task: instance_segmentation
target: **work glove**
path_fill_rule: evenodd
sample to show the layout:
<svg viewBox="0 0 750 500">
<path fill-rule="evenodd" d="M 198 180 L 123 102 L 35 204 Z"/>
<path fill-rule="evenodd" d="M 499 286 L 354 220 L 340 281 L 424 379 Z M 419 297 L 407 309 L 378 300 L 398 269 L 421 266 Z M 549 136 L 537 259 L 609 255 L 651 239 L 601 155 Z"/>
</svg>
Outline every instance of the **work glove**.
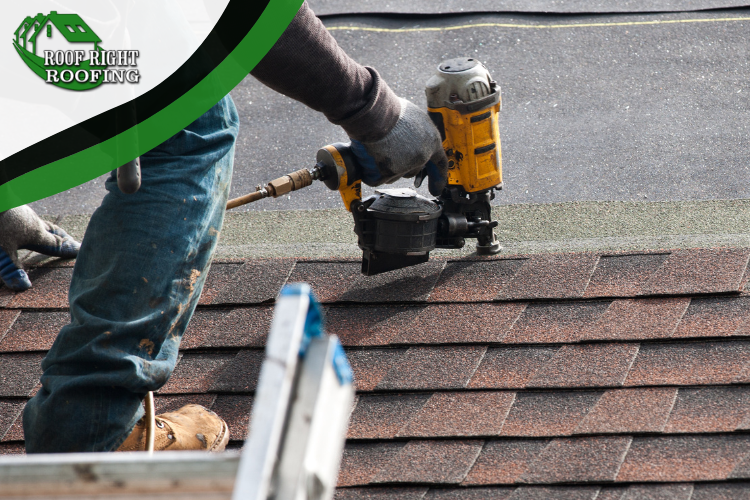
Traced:
<svg viewBox="0 0 750 500">
<path fill-rule="evenodd" d="M 18 250 L 25 249 L 56 257 L 67 258 L 73 258 L 77 256 L 80 244 L 62 229 L 51 223 L 44 221 L 30 208 L 25 205 L 0 213 L 0 278 L 11 290 L 22 291 L 31 287 L 31 283 L 18 258 Z"/>
<path fill-rule="evenodd" d="M 439 132 L 427 114 L 415 105 L 404 99 L 400 99 L 401 105 L 400 115 L 393 129 L 382 139 L 371 142 L 363 142 L 352 140 L 352 151 L 359 161 L 361 170 L 360 175 L 363 182 L 371 186 L 376 186 L 386 183 L 391 183 L 400 178 L 418 176 L 419 184 L 425 175 L 429 176 L 428 184 L 429 192 L 435 196 L 440 195 L 447 183 L 448 159 L 442 147 L 442 140 Z"/>
</svg>

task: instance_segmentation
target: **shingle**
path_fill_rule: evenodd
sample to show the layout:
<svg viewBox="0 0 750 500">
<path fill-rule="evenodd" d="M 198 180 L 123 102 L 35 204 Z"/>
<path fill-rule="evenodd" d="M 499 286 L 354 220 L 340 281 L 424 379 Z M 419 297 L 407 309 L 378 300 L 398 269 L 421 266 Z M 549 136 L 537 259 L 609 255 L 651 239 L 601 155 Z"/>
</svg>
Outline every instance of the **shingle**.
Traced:
<svg viewBox="0 0 750 500">
<path fill-rule="evenodd" d="M 607 310 L 596 323 L 586 328 L 583 340 L 632 340 L 670 338 L 673 333 L 690 302 L 690 298 L 660 298 L 658 299 L 618 299 L 613 301 Z"/>
<path fill-rule="evenodd" d="M 527 385 L 529 387 L 608 387 L 622 385 L 639 348 L 638 344 L 626 344 L 609 343 L 605 344 L 567 345 L 561 347 L 552 359 L 541 368 Z"/>
<path fill-rule="evenodd" d="M 603 392 L 585 391 L 561 391 L 559 392 L 539 392 L 517 393 L 515 401 L 507 417 L 502 430 L 502 436 L 568 436 L 578 427 L 585 417 L 595 406 Z"/>
<path fill-rule="evenodd" d="M 294 265 L 294 259 L 276 259 L 274 260 L 251 260 L 244 263 L 232 274 L 231 278 L 219 291 L 211 303 L 216 304 L 256 304 L 274 301 L 287 279 Z"/>
<path fill-rule="evenodd" d="M 740 290 L 741 281 L 746 268 L 750 254 L 750 249 L 701 249 L 699 250 L 675 250 L 644 286 L 641 293 L 646 295 L 661 294 L 667 295 L 728 292 Z"/>
<path fill-rule="evenodd" d="M 740 462 L 731 472 L 728 477 L 730 479 L 750 479 L 750 453 L 746 453 L 743 458 Z"/>
<path fill-rule="evenodd" d="M 425 306 L 402 306 L 398 305 L 388 306 L 358 306 L 351 305 L 342 307 L 325 307 L 325 325 L 327 333 L 337 335 L 344 346 L 385 346 L 404 332 Z"/>
<path fill-rule="evenodd" d="M 407 500 L 422 500 L 429 489 L 425 487 L 370 487 L 368 488 L 337 488 L 334 496 L 334 500 L 358 500 L 362 499 L 385 500 L 396 498 Z"/>
<path fill-rule="evenodd" d="M 525 259 L 502 259 L 487 261 L 467 261 L 449 262 L 443 270 L 437 283 L 429 298 L 430 301 L 464 302 L 490 301 L 496 298 L 504 287 L 516 274 L 525 262 Z"/>
<path fill-rule="evenodd" d="M 464 487 L 454 488 L 450 488 L 430 489 L 425 496 L 425 500 L 506 500 L 514 491 L 513 487 L 496 486 L 488 488 L 468 488 Z"/>
<path fill-rule="evenodd" d="M 218 395 L 211 409 L 213 411 L 226 421 L 229 427 L 231 440 L 245 440 L 249 424 L 253 401 L 253 397 L 246 395 Z"/>
<path fill-rule="evenodd" d="M 592 323 L 607 309 L 608 303 L 597 301 L 596 302 L 540 303 L 529 304 L 523 313 L 515 323 L 510 331 L 503 339 L 503 343 L 554 343 L 577 342 L 585 331 L 587 325 Z"/>
<path fill-rule="evenodd" d="M 401 390 L 406 389 L 456 389 L 465 387 L 469 380 L 476 370 L 487 347 L 482 346 L 465 346 L 463 347 L 412 347 L 404 354 L 394 361 L 389 372 L 378 384 L 377 389 Z"/>
<path fill-rule="evenodd" d="M 675 404 L 664 432 L 669 433 L 689 433 L 730 432 L 735 430 L 750 413 L 750 387 L 704 387 L 702 388 L 680 388 L 677 397 Z"/>
<path fill-rule="evenodd" d="M 397 435 L 401 437 L 436 437 L 440 436 L 459 437 L 471 437 L 499 435 L 506 417 L 516 395 L 511 392 L 441 392 L 434 394 L 416 413 L 402 430 Z"/>
<path fill-rule="evenodd" d="M 44 356 L 43 354 L 0 354 L 0 397 L 29 397 L 37 385 L 42 372 L 41 367 L 41 362 Z"/>
<path fill-rule="evenodd" d="M 561 500 L 596 500 L 600 488 L 597 486 L 553 486 L 546 487 L 540 486 L 527 486 L 525 487 L 518 487 L 509 498 L 509 500 L 546 500 L 550 499 Z"/>
<path fill-rule="evenodd" d="M 387 395 L 364 395 L 360 397 L 350 419 L 348 438 L 353 439 L 370 439 L 374 438 L 389 439 L 394 437 L 415 415 L 430 397 L 430 394 L 389 394 Z"/>
<path fill-rule="evenodd" d="M 621 500 L 692 500 L 693 490 L 693 484 L 670 484 L 658 485 L 654 484 L 644 485 L 631 485 L 624 494 Z"/>
<path fill-rule="evenodd" d="M 297 262 L 288 279 L 288 283 L 304 282 L 310 284 L 318 300 L 322 302 L 334 302 L 361 278 L 361 264 L 353 262 L 333 262 L 329 263 L 313 262 Z"/>
<path fill-rule="evenodd" d="M 737 500 L 742 499 L 747 500 L 750 496 L 750 482 L 739 482 L 737 483 L 699 483 L 694 485 L 692 496 L 689 500 Z"/>
<path fill-rule="evenodd" d="M 621 433 L 661 432 L 664 428 L 673 406 L 677 391 L 677 388 L 640 388 L 636 389 L 615 389 L 606 391 L 594 408 L 586 416 L 579 426 L 574 430 L 574 434 Z"/>
<path fill-rule="evenodd" d="M 0 455 L 25 455 L 25 449 L 23 444 L 13 443 L 0 443 Z"/>
<path fill-rule="evenodd" d="M 19 414 L 15 421 L 8 430 L 5 436 L 2 440 L 6 442 L 19 441 L 24 441 L 23 419 L 22 414 Z"/>
<path fill-rule="evenodd" d="M 628 436 L 622 437 L 557 438 L 551 441 L 544 450 L 538 454 L 536 459 L 518 481 L 534 484 L 573 482 L 591 482 L 614 481 L 632 438 Z"/>
<path fill-rule="evenodd" d="M 211 409 L 212 406 L 216 397 L 214 394 L 191 394 L 189 395 L 160 395 L 155 397 L 155 410 L 157 415 L 162 413 L 173 412 L 189 404 L 195 404 L 200 405 L 207 409 Z"/>
<path fill-rule="evenodd" d="M 227 314 L 225 313 L 222 321 L 203 338 L 202 346 L 207 347 L 263 347 L 270 330 L 273 314 L 273 307 L 255 307 L 236 309 Z"/>
<path fill-rule="evenodd" d="M 213 263 L 210 268 L 199 300 L 199 304 L 204 305 L 213 304 L 217 296 L 223 291 L 224 287 L 233 283 L 233 277 L 242 265 L 238 263 Z"/>
<path fill-rule="evenodd" d="M 381 469 L 397 456 L 400 451 L 406 444 L 402 442 L 386 442 L 377 444 L 363 443 L 347 443 L 343 453 L 338 479 L 338 487 L 355 486 L 362 486 L 370 484 Z"/>
<path fill-rule="evenodd" d="M 33 284 L 32 288 L 24 292 L 15 294 L 5 307 L 29 309 L 52 308 L 68 309 L 68 291 L 73 272 L 73 268 L 65 268 L 36 268 L 29 270 L 28 275 Z"/>
<path fill-rule="evenodd" d="M 229 356 L 231 359 L 223 368 L 213 384 L 209 387 L 211 392 L 237 392 L 241 393 L 254 391 L 256 387 L 261 367 L 264 357 L 264 350 L 243 350 L 236 354 L 236 356 Z"/>
<path fill-rule="evenodd" d="M 160 389 L 159 394 L 199 393 L 205 392 L 209 389 L 222 371 L 233 359 L 234 355 L 229 353 L 211 354 L 195 354 L 189 353 L 182 356 L 167 384 Z"/>
<path fill-rule="evenodd" d="M 419 302 L 427 300 L 440 275 L 445 261 L 434 260 L 429 262 L 369 277 L 359 276 L 358 280 L 341 295 L 338 300 L 342 301 L 363 302 Z"/>
<path fill-rule="evenodd" d="M 628 486 L 618 485 L 616 486 L 603 486 L 599 492 L 598 497 L 597 495 L 596 500 L 622 500 L 622 498 L 626 493 Z"/>
<path fill-rule="evenodd" d="M 482 448 L 483 441 L 479 440 L 452 441 L 424 441 L 414 440 L 407 443 L 378 473 L 373 480 L 374 483 L 382 482 L 387 483 L 395 482 L 416 483 L 447 484 L 456 484 L 462 481 L 474 463 Z"/>
<path fill-rule="evenodd" d="M 21 310 L 4 310 L 0 309 L 0 346 L 2 345 L 2 341 L 4 338 L 8 330 L 10 329 L 14 322 L 20 314 Z"/>
<path fill-rule="evenodd" d="M 670 254 L 642 254 L 640 255 L 626 255 L 602 256 L 598 262 L 584 296 L 588 298 L 593 297 L 626 297 L 636 295 L 653 274 L 659 269 Z"/>
<path fill-rule="evenodd" d="M 370 391 L 374 390 L 389 371 L 392 365 L 396 362 L 406 353 L 407 349 L 403 348 L 396 349 L 377 349 L 355 350 L 347 350 L 346 354 L 354 373 L 354 383 L 357 391 Z"/>
<path fill-rule="evenodd" d="M 671 337 L 677 338 L 698 337 L 719 337 L 739 335 L 750 336 L 750 329 L 747 321 L 750 316 L 750 299 L 744 297 L 740 298 L 728 297 L 713 297 L 709 298 L 693 298 L 677 329 Z"/>
<path fill-rule="evenodd" d="M 509 389 L 524 388 L 527 384 L 548 360 L 552 358 L 559 348 L 555 347 L 501 347 L 488 349 L 478 369 L 468 384 L 468 388 Z"/>
<path fill-rule="evenodd" d="M 47 350 L 51 347 L 61 328 L 70 322 L 70 316 L 68 312 L 28 312 L 24 311 L 17 319 L 6 335 L 0 342 L 0 351 L 4 352 L 33 351 Z"/>
<path fill-rule="evenodd" d="M 543 254 L 532 256 L 517 273 L 508 285 L 503 288 L 498 298 L 507 299 L 582 298 L 598 257 L 593 254 L 581 253 L 579 254 Z"/>
<path fill-rule="evenodd" d="M 8 432 L 21 413 L 21 412 L 25 405 L 25 401 L 15 400 L 0 400 L 0 441 L 6 441 L 5 437 Z"/>
<path fill-rule="evenodd" d="M 625 381 L 626 386 L 651 385 L 692 385 L 725 384 L 731 383 L 741 372 L 743 368 L 750 360 L 750 342 L 692 342 L 680 344 L 643 344 Z"/>
<path fill-rule="evenodd" d="M 487 441 L 475 463 L 462 484 L 467 485 L 514 484 L 520 476 L 526 472 L 539 453 L 545 448 L 549 441 L 532 439 L 530 440 L 497 440 Z"/>
<path fill-rule="evenodd" d="M 406 330 L 396 336 L 394 342 L 411 344 L 448 343 L 486 343 L 499 342 L 505 335 L 524 309 L 525 304 L 517 303 L 481 303 L 477 304 L 439 304 L 431 305 L 420 311 L 417 317 Z"/>
<path fill-rule="evenodd" d="M 209 310 L 197 309 L 190 320 L 184 334 L 180 344 L 180 350 L 199 348 L 205 345 L 206 338 L 210 336 L 217 327 L 231 311 L 226 309 L 222 310 Z"/>
<path fill-rule="evenodd" d="M 747 452 L 750 441 L 750 436 L 740 435 L 726 435 L 712 436 L 701 436 L 635 437 L 617 477 L 618 482 L 667 481 L 705 481 L 726 479 Z"/>
</svg>

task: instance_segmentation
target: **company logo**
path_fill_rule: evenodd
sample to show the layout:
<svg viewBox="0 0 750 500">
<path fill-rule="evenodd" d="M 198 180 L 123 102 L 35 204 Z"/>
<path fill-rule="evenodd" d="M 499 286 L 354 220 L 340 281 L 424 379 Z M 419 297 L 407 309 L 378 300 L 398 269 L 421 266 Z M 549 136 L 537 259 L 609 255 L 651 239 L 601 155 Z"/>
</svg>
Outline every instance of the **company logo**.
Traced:
<svg viewBox="0 0 750 500">
<path fill-rule="evenodd" d="M 137 66 L 138 50 L 105 50 L 100 47 L 101 40 L 78 14 L 59 14 L 52 10 L 48 15 L 38 14 L 34 17 L 27 17 L 15 31 L 13 43 L 16 50 L 27 66 L 47 83 L 66 89 L 80 91 L 93 89 L 103 84 L 115 83 L 124 84 L 138 83 L 140 76 Z"/>
</svg>

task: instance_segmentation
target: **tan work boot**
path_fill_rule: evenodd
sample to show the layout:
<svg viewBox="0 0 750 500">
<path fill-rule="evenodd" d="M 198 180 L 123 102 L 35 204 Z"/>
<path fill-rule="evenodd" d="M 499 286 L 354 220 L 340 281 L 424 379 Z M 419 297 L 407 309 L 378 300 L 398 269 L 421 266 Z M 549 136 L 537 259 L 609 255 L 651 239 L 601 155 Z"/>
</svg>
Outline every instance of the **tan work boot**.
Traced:
<svg viewBox="0 0 750 500">
<path fill-rule="evenodd" d="M 203 450 L 213 452 L 224 451 L 229 439 L 228 425 L 216 414 L 199 405 L 191 404 L 185 406 L 174 412 L 164 413 L 155 417 L 154 451 L 170 450 Z M 116 451 L 146 451 L 146 423 L 143 417 L 136 425 L 131 433 Z"/>
</svg>

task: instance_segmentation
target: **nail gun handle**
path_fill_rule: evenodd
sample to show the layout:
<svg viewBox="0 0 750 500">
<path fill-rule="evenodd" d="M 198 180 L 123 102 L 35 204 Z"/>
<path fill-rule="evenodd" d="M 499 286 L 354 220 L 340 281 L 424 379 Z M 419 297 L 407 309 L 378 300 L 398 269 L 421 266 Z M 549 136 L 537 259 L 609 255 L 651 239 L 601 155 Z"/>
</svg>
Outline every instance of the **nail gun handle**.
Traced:
<svg viewBox="0 0 750 500">
<path fill-rule="evenodd" d="M 135 158 L 135 159 L 118 168 L 117 171 L 117 183 L 120 190 L 125 194 L 132 194 L 138 191 L 141 185 L 141 172 L 139 158 Z"/>
</svg>

